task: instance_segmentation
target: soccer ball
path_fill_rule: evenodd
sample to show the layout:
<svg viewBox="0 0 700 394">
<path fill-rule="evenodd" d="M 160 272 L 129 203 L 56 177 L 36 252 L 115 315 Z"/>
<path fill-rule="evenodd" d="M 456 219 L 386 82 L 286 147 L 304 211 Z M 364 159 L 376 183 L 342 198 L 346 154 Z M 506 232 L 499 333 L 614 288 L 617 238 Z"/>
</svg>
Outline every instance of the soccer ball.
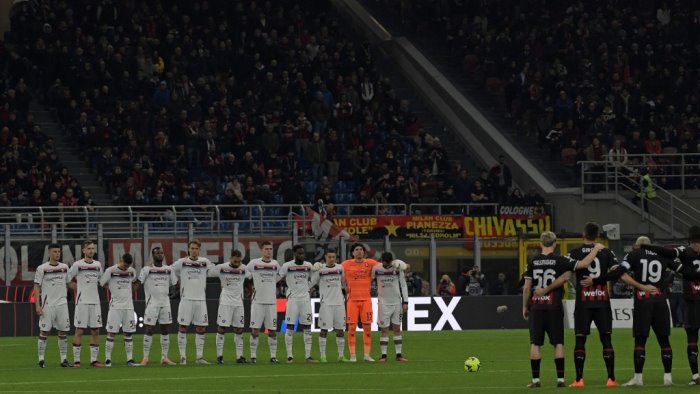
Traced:
<svg viewBox="0 0 700 394">
<path fill-rule="evenodd" d="M 481 364 L 479 359 L 475 357 L 469 357 L 465 360 L 464 365 L 464 367 L 465 371 L 470 372 L 477 372 L 480 370 Z"/>
</svg>

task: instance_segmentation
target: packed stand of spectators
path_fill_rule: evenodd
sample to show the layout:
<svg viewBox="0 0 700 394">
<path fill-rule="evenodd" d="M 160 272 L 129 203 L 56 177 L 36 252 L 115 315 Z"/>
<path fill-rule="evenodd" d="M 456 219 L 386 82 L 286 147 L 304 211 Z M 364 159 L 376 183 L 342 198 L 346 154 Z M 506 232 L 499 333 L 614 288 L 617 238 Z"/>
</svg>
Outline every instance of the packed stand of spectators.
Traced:
<svg viewBox="0 0 700 394">
<path fill-rule="evenodd" d="M 46 135 L 29 112 L 29 108 L 32 98 L 30 83 L 34 82 L 32 76 L 32 64 L 29 59 L 23 57 L 15 46 L 10 43 L 4 43 L 0 48 L 0 207 L 62 207 L 59 209 L 75 209 L 79 205 L 93 205 L 89 191 L 83 191 L 78 182 L 61 163 L 56 150 L 54 140 Z M 19 220 L 29 220 L 27 215 Z"/>
<path fill-rule="evenodd" d="M 375 213 L 375 203 L 472 202 L 477 182 L 467 174 L 468 188 L 459 168 L 453 168 L 439 139 L 432 136 L 412 111 L 409 102 L 396 96 L 389 79 L 378 73 L 374 65 L 374 53 L 369 44 L 346 38 L 355 35 L 339 20 L 328 1 L 266 2 L 226 1 L 65 1 L 43 0 L 38 11 L 28 3 L 19 5 L 37 21 L 14 32 L 36 66 L 49 105 L 54 107 L 65 132 L 73 138 L 80 152 L 88 158 L 118 204 L 180 205 L 286 203 L 362 203 L 353 213 Z M 511 189 L 500 186 L 487 197 L 505 202 Z M 239 210 L 226 210 L 226 219 L 236 219 Z"/>
<path fill-rule="evenodd" d="M 399 23 L 416 36 L 430 37 L 433 42 L 448 46 L 451 54 L 462 61 L 467 74 L 487 93 L 497 98 L 503 105 L 503 115 L 510 119 L 521 137 L 533 139 L 543 148 L 543 156 L 573 166 L 576 161 L 613 160 L 629 166 L 646 165 L 659 182 L 670 188 L 678 187 L 681 178 L 668 176 L 681 174 L 678 168 L 661 168 L 661 164 L 678 163 L 678 158 L 653 156 L 664 153 L 700 153 L 700 83 L 700 49 L 696 44 L 700 38 L 700 11 L 695 3 L 675 1 L 579 1 L 575 2 L 506 0 L 488 1 L 466 0 L 432 0 L 410 3 L 399 0 L 382 0 L 378 2 L 386 10 L 400 10 Z M 685 188 L 700 188 L 700 170 L 697 157 L 692 157 L 686 171 Z M 642 162 L 628 155 L 650 155 Z"/>
</svg>

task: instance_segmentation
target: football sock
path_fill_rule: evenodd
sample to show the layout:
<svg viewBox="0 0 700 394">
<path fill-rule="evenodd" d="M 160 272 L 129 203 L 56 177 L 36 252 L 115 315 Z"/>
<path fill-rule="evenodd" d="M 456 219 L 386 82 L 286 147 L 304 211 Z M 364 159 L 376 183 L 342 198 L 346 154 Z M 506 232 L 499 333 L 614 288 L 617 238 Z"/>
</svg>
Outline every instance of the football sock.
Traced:
<svg viewBox="0 0 700 394">
<path fill-rule="evenodd" d="M 691 372 L 694 375 L 698 374 L 698 343 L 697 345 L 698 337 L 698 330 L 694 328 L 686 328 L 687 340 L 687 353 L 688 361 L 690 366 Z"/>
<path fill-rule="evenodd" d="M 575 336 L 576 341 L 574 351 L 574 358 L 576 374 L 576 380 L 578 381 L 583 378 L 583 373 L 586 355 L 585 349 L 585 345 L 587 337 L 583 335 Z"/>
<path fill-rule="evenodd" d="M 671 373 L 672 367 L 673 355 L 668 336 L 658 338 L 659 346 L 660 344 L 662 362 L 665 373 Z"/>
<path fill-rule="evenodd" d="M 319 337 L 319 344 L 321 358 L 326 356 L 326 352 L 327 338 L 325 337 Z"/>
<path fill-rule="evenodd" d="M 257 358 L 257 350 L 259 339 L 259 338 L 260 337 L 251 335 L 249 340 L 250 344 L 250 348 L 251 358 Z"/>
<path fill-rule="evenodd" d="M 38 360 L 43 361 L 45 357 L 45 353 L 46 347 L 47 337 L 43 336 L 39 336 L 38 339 Z"/>
<path fill-rule="evenodd" d="M 99 350 L 99 344 L 91 344 L 90 347 L 91 358 L 91 362 L 93 362 L 97 361 Z"/>
<path fill-rule="evenodd" d="M 59 353 L 62 361 L 67 359 L 67 336 L 65 335 L 60 335 L 59 333 L 58 338 L 58 343 Z"/>
<path fill-rule="evenodd" d="M 132 360 L 133 360 L 133 338 L 131 335 L 127 336 L 125 335 L 124 341 L 125 345 L 125 349 L 127 358 L 127 361 Z"/>
<path fill-rule="evenodd" d="M 565 359 L 563 358 L 556 358 L 554 359 L 556 370 L 556 372 L 558 380 L 562 380 L 564 379 L 565 365 Z"/>
<path fill-rule="evenodd" d="M 394 336 L 394 342 L 396 354 L 399 355 L 402 353 L 402 336 L 400 335 L 398 336 Z"/>
<path fill-rule="evenodd" d="M 540 375 L 540 369 L 541 359 L 531 359 L 531 368 L 532 378 L 533 382 L 539 381 Z"/>
<path fill-rule="evenodd" d="M 79 363 L 80 363 L 81 347 L 81 345 L 79 345 L 73 344 L 73 361 Z"/>
<path fill-rule="evenodd" d="M 161 348 L 161 358 L 164 359 L 168 357 L 170 340 L 169 342 L 169 334 L 161 334 L 160 338 Z"/>
<path fill-rule="evenodd" d="M 600 337 L 603 349 L 603 357 L 606 367 L 608 378 L 614 381 L 616 380 L 614 371 L 615 355 L 614 350 L 612 346 L 611 335 L 610 333 L 601 333 Z"/>
<path fill-rule="evenodd" d="M 187 334 L 182 332 L 178 332 L 178 346 L 181 359 L 182 358 L 186 358 L 187 338 Z"/>
<path fill-rule="evenodd" d="M 216 336 L 216 347 L 217 357 L 221 357 L 223 356 L 224 346 L 225 337 L 223 333 L 217 333 Z"/>
<path fill-rule="evenodd" d="M 195 338 L 196 354 L 196 358 L 199 359 L 203 358 L 203 355 L 205 343 L 205 334 L 196 333 Z"/>
<path fill-rule="evenodd" d="M 348 341 L 349 351 L 351 355 L 357 354 L 356 353 L 356 324 L 348 324 Z"/>
<path fill-rule="evenodd" d="M 639 337 L 635 338 L 634 359 L 634 368 L 636 374 L 642 374 L 645 361 L 645 351 L 646 337 Z"/>
<path fill-rule="evenodd" d="M 311 357 L 312 345 L 312 334 L 310 329 L 304 329 L 303 331 L 304 343 L 305 354 L 305 358 L 309 358 Z"/>
<path fill-rule="evenodd" d="M 111 357 L 114 345 L 114 338 L 110 337 L 106 337 L 105 350 L 105 359 L 110 361 L 112 357 Z M 92 349 L 92 344 L 91 346 L 91 351 Z"/>
<path fill-rule="evenodd" d="M 388 336 L 380 336 L 380 349 L 382 356 L 383 356 L 387 354 L 388 342 Z"/>
<path fill-rule="evenodd" d="M 275 337 L 268 336 L 268 343 L 270 350 L 270 357 L 272 358 L 276 358 L 277 354 L 277 338 Z"/>
<path fill-rule="evenodd" d="M 145 358 L 149 358 L 151 348 L 152 344 L 152 335 L 146 334 L 143 337 L 143 357 Z"/>
<path fill-rule="evenodd" d="M 364 325 L 363 326 L 363 337 L 364 351 L 364 355 L 369 356 L 371 352 L 372 338 L 371 323 L 368 324 Z"/>
<path fill-rule="evenodd" d="M 346 337 L 336 337 L 336 342 L 338 350 L 338 354 L 340 358 L 341 357 L 344 356 L 345 338 Z"/>
<path fill-rule="evenodd" d="M 236 354 L 237 358 L 239 358 L 243 356 L 243 346 L 244 348 L 243 336 L 242 334 L 234 333 L 234 341 L 236 349 Z"/>
<path fill-rule="evenodd" d="M 294 333 L 291 329 L 287 329 L 285 333 L 285 343 L 286 347 L 287 357 L 293 357 L 293 345 Z"/>
</svg>

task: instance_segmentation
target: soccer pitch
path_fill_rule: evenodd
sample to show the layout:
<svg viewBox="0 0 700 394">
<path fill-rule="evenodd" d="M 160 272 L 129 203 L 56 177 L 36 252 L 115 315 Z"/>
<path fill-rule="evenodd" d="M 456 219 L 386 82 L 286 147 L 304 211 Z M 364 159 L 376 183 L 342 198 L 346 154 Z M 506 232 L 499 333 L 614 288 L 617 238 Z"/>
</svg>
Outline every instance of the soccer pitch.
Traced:
<svg viewBox="0 0 700 394">
<path fill-rule="evenodd" d="M 468 331 L 416 332 L 403 332 L 404 354 L 410 362 L 398 363 L 393 360 L 393 342 L 389 346 L 389 362 L 385 364 L 360 362 L 353 364 L 347 363 L 307 364 L 303 362 L 303 339 L 300 333 L 295 334 L 295 364 L 285 364 L 284 336 L 279 336 L 278 365 L 270 364 L 266 337 L 262 336 L 258 350 L 258 364 L 235 365 L 233 336 L 227 333 L 224 365 L 194 365 L 194 333 L 188 337 L 188 365 L 167 367 L 157 364 L 160 352 L 158 335 L 154 335 L 154 343 L 151 353 L 152 364 L 145 367 L 126 367 L 122 336 L 116 338 L 112 368 L 89 368 L 88 346 L 84 343 L 82 357 L 84 366 L 80 369 L 60 369 L 56 337 L 49 337 L 46 355 L 47 369 L 37 368 L 36 347 L 37 339 L 32 337 L 0 338 L 0 392 L 122 392 L 145 391 L 172 392 L 256 392 L 267 393 L 340 392 L 400 392 L 433 393 L 479 392 L 493 393 L 522 391 L 530 380 L 528 330 L 473 330 Z M 698 390 L 687 385 L 690 379 L 685 347 L 685 332 L 674 328 L 671 338 L 674 351 L 674 387 L 662 387 L 662 370 L 659 347 L 653 336 L 648 343 L 643 387 L 611 389 L 638 393 L 677 390 Z M 593 330 L 588 340 L 584 391 L 593 392 L 608 390 L 604 386 L 606 378 L 597 331 Z M 616 375 L 620 383 L 626 382 L 633 375 L 632 352 L 633 340 L 629 329 L 616 329 L 612 335 L 616 353 Z M 558 392 L 571 389 L 557 389 L 551 345 L 544 346 L 542 366 L 542 387 L 534 392 Z M 573 380 L 573 330 L 566 330 L 566 384 Z M 481 361 L 482 367 L 479 373 L 466 373 L 462 367 L 467 356 L 477 356 Z M 208 334 L 204 358 L 216 363 L 215 336 Z M 329 361 L 335 359 L 336 350 L 334 336 L 330 333 L 327 351 Z M 134 354 L 137 362 L 142 356 L 142 336 L 136 335 Z M 170 357 L 177 361 L 176 336 L 171 334 Z M 374 332 L 373 358 L 379 357 L 379 335 Z M 104 335 L 101 335 L 100 361 L 104 361 Z M 314 357 L 318 358 L 317 334 L 314 334 Z M 245 354 L 248 358 L 248 334 L 245 334 Z"/>
</svg>

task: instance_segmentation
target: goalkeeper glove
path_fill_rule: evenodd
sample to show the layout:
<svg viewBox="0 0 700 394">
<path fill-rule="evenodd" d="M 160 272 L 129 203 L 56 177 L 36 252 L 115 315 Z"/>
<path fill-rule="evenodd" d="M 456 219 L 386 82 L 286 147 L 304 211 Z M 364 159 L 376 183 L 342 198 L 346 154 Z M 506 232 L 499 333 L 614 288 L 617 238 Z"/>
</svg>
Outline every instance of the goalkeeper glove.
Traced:
<svg viewBox="0 0 700 394">
<path fill-rule="evenodd" d="M 392 261 L 391 266 L 402 271 L 406 270 L 407 266 L 407 265 L 404 261 L 396 259 Z"/>
<path fill-rule="evenodd" d="M 324 265 L 320 262 L 316 262 L 316 264 L 315 262 L 310 270 L 315 272 L 320 270 L 323 266 Z"/>
</svg>

